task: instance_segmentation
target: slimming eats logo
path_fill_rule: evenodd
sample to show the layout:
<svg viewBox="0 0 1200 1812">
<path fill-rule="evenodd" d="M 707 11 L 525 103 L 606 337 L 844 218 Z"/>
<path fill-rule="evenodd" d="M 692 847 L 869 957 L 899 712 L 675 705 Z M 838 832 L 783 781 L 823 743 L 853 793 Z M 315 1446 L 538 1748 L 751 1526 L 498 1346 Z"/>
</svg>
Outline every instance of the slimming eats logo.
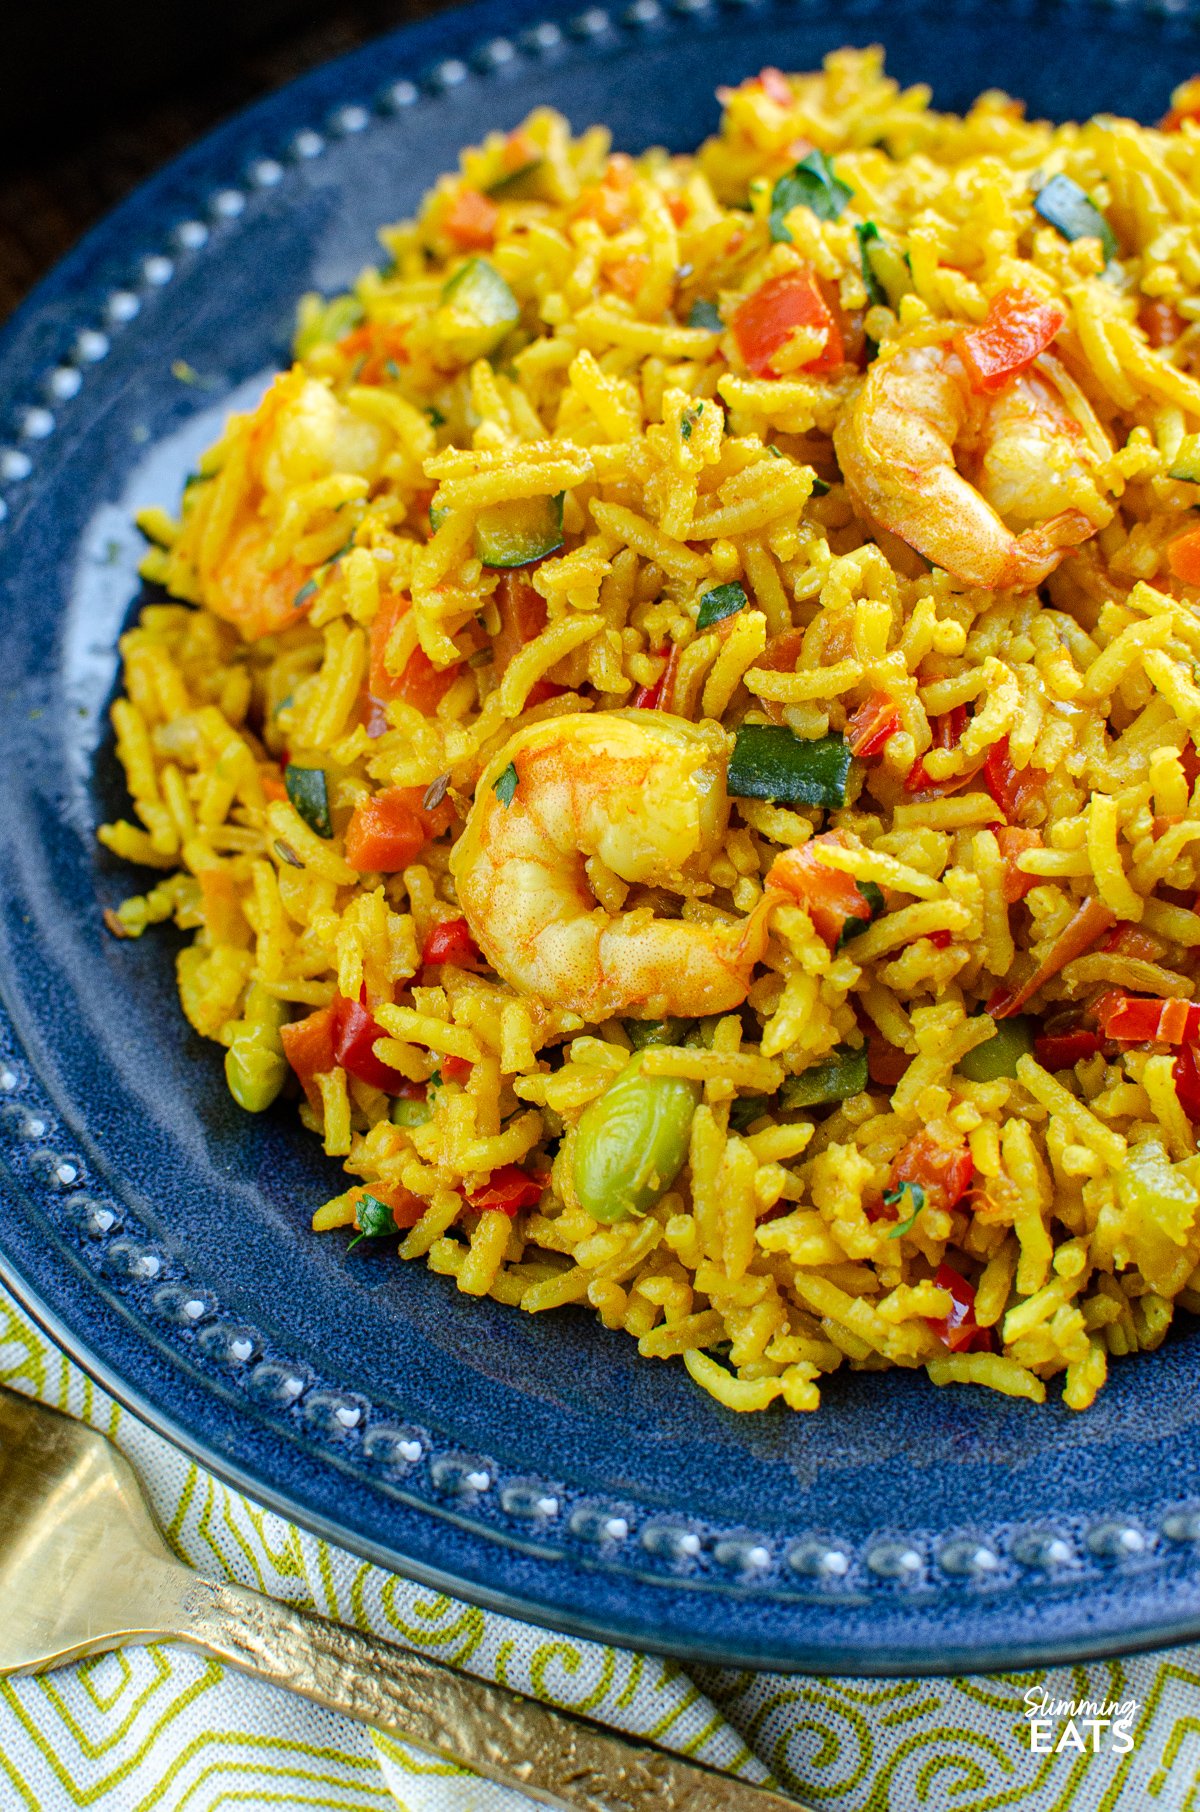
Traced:
<svg viewBox="0 0 1200 1812">
<path fill-rule="evenodd" d="M 1030 1748 L 1034 1753 L 1055 1754 L 1065 1752 L 1127 1754 L 1134 1746 L 1132 1726 L 1140 1708 L 1136 1700 L 1072 1700 L 1052 1698 L 1043 1686 L 1030 1687 L 1024 1696 L 1025 1714 L 1030 1726 Z"/>
</svg>

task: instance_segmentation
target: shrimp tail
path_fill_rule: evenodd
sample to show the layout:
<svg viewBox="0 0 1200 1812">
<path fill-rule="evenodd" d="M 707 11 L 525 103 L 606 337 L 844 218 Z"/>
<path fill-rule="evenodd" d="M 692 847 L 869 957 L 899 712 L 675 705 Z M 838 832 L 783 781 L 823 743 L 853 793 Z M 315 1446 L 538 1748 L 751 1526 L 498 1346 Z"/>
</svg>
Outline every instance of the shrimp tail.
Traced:
<svg viewBox="0 0 1200 1812">
<path fill-rule="evenodd" d="M 992 589 L 1031 590 L 1056 569 L 1066 552 L 1081 545 L 1095 534 L 1095 526 L 1083 512 L 1077 509 L 1068 509 L 1040 526 L 1026 530 L 1015 538 L 1009 556 L 997 564 L 995 576 L 987 582 Z"/>
</svg>

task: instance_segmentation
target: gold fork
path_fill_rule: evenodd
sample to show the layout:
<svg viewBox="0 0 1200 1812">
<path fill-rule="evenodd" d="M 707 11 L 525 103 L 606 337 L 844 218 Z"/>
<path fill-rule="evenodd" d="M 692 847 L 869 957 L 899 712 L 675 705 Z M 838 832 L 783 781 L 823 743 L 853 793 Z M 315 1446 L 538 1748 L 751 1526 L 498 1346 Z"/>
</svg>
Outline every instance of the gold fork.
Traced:
<svg viewBox="0 0 1200 1812">
<path fill-rule="evenodd" d="M 0 1675 L 38 1672 L 127 1643 L 180 1639 L 220 1660 L 434 1752 L 551 1806 L 584 1812 L 796 1812 L 798 1803 L 524 1696 L 242 1587 L 204 1579 L 173 1556 L 154 1522 L 133 1468 L 103 1435 L 41 1403 L 0 1386 Z"/>
</svg>

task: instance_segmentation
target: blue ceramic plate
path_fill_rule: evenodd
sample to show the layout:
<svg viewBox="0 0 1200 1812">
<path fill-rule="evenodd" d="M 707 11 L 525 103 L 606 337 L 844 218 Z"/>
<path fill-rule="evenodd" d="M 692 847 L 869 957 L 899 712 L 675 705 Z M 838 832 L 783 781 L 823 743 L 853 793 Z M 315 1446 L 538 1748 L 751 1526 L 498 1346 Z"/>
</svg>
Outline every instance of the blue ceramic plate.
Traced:
<svg viewBox="0 0 1200 1812">
<path fill-rule="evenodd" d="M 458 1297 L 450 1280 L 307 1231 L 312 1204 L 330 1194 L 334 1173 L 287 1108 L 264 1122 L 240 1116 L 224 1091 L 219 1054 L 190 1033 L 175 1002 L 171 938 L 116 943 L 100 917 L 136 880 L 96 850 L 94 826 L 123 807 L 107 723 L 119 633 L 136 604 L 134 507 L 177 497 L 182 479 L 230 404 L 254 398 L 285 352 L 296 295 L 340 288 L 373 256 L 375 227 L 406 213 L 465 143 L 550 101 L 580 126 L 607 121 L 619 147 L 692 148 L 718 121 L 714 89 L 769 64 L 806 69 L 833 45 L 884 40 L 896 76 L 932 82 L 938 102 L 956 109 L 998 84 L 1055 117 L 1112 109 L 1153 120 L 1174 83 L 1200 65 L 1200 19 L 1192 6 L 919 3 L 656 0 L 556 16 L 539 0 L 494 0 L 387 38 L 253 108 L 175 162 L 95 230 L 26 303 L 0 345 L 0 643 L 5 651 L 0 712 L 0 1237 L 4 1277 L 57 1338 L 116 1394 L 209 1465 L 271 1506 L 389 1566 L 561 1628 L 735 1664 L 878 1673 L 995 1668 L 1160 1644 L 1200 1634 L 1200 1332 L 1179 1331 L 1158 1355 L 1123 1362 L 1086 1416 L 934 1387 L 910 1373 L 834 1377 L 817 1417 L 729 1415 L 692 1386 L 681 1366 L 642 1364 L 629 1340 L 574 1310 L 534 1319 Z"/>
</svg>

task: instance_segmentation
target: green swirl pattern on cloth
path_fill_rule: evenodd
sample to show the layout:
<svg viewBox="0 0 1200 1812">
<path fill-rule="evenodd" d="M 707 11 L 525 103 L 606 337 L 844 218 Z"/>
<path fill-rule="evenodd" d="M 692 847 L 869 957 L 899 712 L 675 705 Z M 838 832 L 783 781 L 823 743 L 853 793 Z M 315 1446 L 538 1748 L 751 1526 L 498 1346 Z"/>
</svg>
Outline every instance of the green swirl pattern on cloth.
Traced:
<svg viewBox="0 0 1200 1812">
<path fill-rule="evenodd" d="M 393 1576 L 291 1526 L 220 1483 L 113 1403 L 0 1291 L 0 1380 L 83 1418 L 113 1437 L 138 1469 L 173 1547 L 193 1565 L 423 1649 L 437 1657 L 636 1732 L 754 1780 L 769 1774 L 812 1806 L 838 1812 L 999 1812 L 1112 1812 L 1131 1806 L 1181 1812 L 1200 1806 L 1200 1651 L 1189 1649 L 1044 1673 L 922 1681 L 814 1680 L 696 1668 L 563 1637 L 464 1604 Z M 93 1805 L 105 1812 L 205 1812 L 286 1807 L 358 1812 L 532 1812 L 530 1800 L 178 1648 L 156 1645 L 103 1656 L 39 1679 L 0 1681 L 0 1812 L 60 1812 Z M 1053 1698 L 1136 1700 L 1129 1754 L 1032 1754 L 1023 1695 L 1037 1683 Z"/>
</svg>

